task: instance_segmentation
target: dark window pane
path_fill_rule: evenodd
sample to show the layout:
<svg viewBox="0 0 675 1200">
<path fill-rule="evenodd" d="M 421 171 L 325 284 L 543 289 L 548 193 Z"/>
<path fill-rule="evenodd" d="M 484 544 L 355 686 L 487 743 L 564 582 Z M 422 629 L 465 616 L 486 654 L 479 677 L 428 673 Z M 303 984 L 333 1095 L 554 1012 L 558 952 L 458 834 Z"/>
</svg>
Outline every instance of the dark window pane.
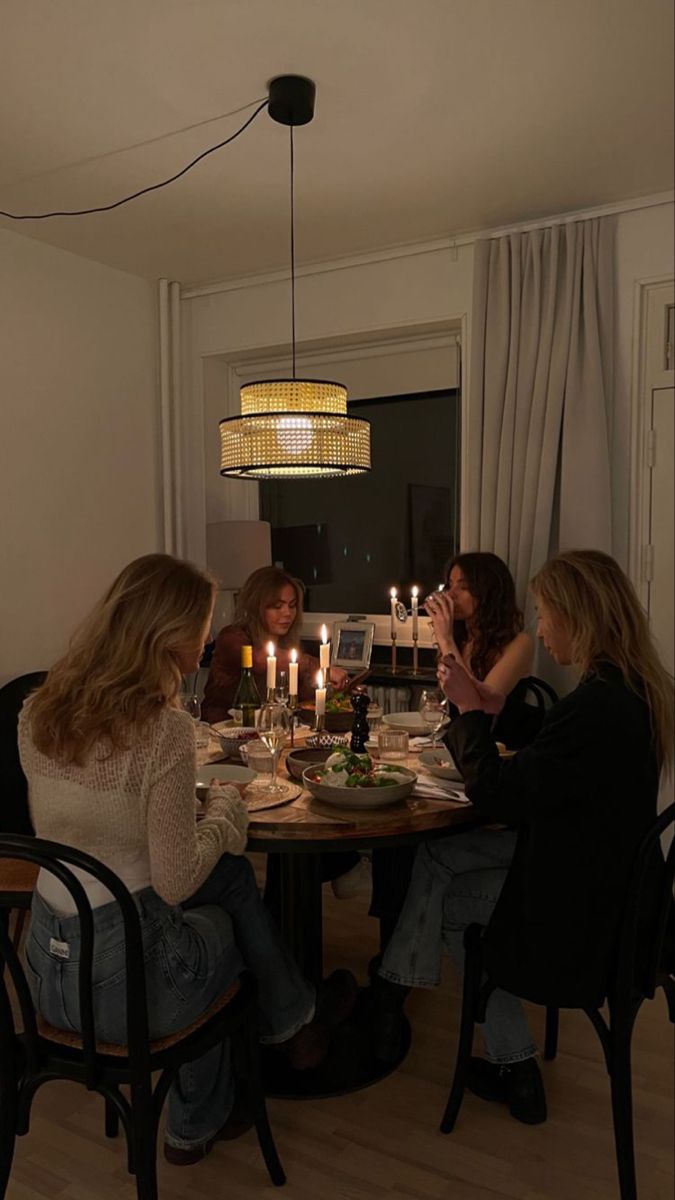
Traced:
<svg viewBox="0 0 675 1200">
<path fill-rule="evenodd" d="M 307 583 L 309 610 L 357 613 L 386 611 L 389 587 L 403 588 L 405 600 L 413 583 L 420 585 L 422 597 L 440 581 L 443 565 L 456 548 L 459 523 L 458 503 L 459 445 L 459 394 L 453 390 L 405 397 L 386 398 L 349 405 L 354 414 L 371 421 L 372 469 L 368 475 L 336 480 L 264 482 L 260 484 L 261 517 L 272 524 L 273 558 Z"/>
</svg>

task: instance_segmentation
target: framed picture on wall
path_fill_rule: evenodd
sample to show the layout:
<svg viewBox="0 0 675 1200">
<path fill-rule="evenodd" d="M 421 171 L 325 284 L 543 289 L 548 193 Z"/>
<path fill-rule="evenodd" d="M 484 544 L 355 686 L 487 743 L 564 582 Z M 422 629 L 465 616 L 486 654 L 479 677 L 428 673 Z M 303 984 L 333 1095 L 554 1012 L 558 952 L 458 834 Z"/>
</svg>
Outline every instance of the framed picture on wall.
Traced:
<svg viewBox="0 0 675 1200">
<path fill-rule="evenodd" d="M 373 622 L 351 622 L 339 621 L 334 623 L 333 628 L 331 664 L 353 673 L 367 669 L 370 664 L 375 626 Z"/>
</svg>

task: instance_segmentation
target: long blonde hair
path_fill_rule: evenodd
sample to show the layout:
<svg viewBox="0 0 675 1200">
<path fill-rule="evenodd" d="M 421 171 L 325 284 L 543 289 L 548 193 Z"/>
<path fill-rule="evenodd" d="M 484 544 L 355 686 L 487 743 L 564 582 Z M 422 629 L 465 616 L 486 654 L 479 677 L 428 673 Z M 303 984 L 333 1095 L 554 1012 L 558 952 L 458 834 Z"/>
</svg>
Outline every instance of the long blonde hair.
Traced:
<svg viewBox="0 0 675 1200">
<path fill-rule="evenodd" d="M 95 746 L 102 744 L 108 753 L 129 745 L 161 707 L 176 705 L 182 677 L 175 652 L 198 641 L 211 611 L 214 593 L 214 580 L 191 564 L 160 553 L 140 557 L 126 566 L 72 638 L 68 651 L 50 670 L 46 680 L 31 699 L 29 709 L 32 740 L 40 751 L 53 759 L 82 765 Z"/>
<path fill-rule="evenodd" d="M 675 695 L 672 678 L 661 664 L 651 634 L 646 616 L 631 582 L 614 559 L 600 551 L 580 550 L 561 553 L 549 560 L 533 578 L 530 585 L 535 597 L 540 597 L 561 616 L 571 637 L 573 664 L 585 672 L 602 661 L 609 661 L 620 669 L 628 686 L 647 701 L 659 766 L 670 767 L 674 756 Z"/>
<path fill-rule="evenodd" d="M 290 585 L 294 589 L 297 603 L 296 616 L 286 635 L 278 641 L 281 646 L 291 645 L 298 640 L 302 621 L 303 609 L 304 586 L 302 582 L 282 569 L 272 566 L 258 568 L 247 579 L 238 595 L 233 622 L 246 631 L 254 646 L 259 646 L 271 636 L 264 623 L 265 609 L 275 602 L 283 588 Z"/>
</svg>

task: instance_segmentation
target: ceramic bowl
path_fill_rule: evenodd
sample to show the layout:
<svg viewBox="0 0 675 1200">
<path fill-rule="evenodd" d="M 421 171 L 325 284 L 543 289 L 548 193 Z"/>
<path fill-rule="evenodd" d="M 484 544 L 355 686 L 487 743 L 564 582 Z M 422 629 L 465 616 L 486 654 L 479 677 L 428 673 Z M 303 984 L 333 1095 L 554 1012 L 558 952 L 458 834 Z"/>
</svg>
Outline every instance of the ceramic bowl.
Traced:
<svg viewBox="0 0 675 1200">
<path fill-rule="evenodd" d="M 198 796 L 202 795 L 208 788 L 212 779 L 216 779 L 220 782 L 225 783 L 250 784 L 255 778 L 255 772 L 245 767 L 221 764 L 207 764 L 198 770 L 196 780 L 196 788 Z"/>
<path fill-rule="evenodd" d="M 217 735 L 224 757 L 239 758 L 239 749 L 242 744 L 258 737 L 257 729 L 238 725 L 233 721 L 216 723 L 212 728 Z"/>
<path fill-rule="evenodd" d="M 287 754 L 285 762 L 287 772 L 294 779 L 302 782 L 302 775 L 305 768 L 312 765 L 323 765 L 327 759 L 334 751 L 332 747 L 315 747 L 293 750 Z"/>
<path fill-rule="evenodd" d="M 429 730 L 423 721 L 419 712 L 411 711 L 385 714 L 383 718 L 383 724 L 394 729 L 405 730 L 412 736 L 430 736 Z M 448 718 L 444 718 L 443 727 L 448 724 Z"/>
<path fill-rule="evenodd" d="M 334 733 L 343 733 L 351 730 L 354 717 L 354 713 L 351 708 L 347 710 L 331 712 L 327 710 L 325 714 L 324 727 L 327 732 Z M 315 708 L 314 704 L 304 703 L 299 706 L 305 719 L 309 719 L 313 723 L 315 715 Z"/>
<path fill-rule="evenodd" d="M 333 806 L 348 809 L 374 809 L 392 805 L 407 797 L 412 790 L 417 778 L 416 773 L 406 768 L 396 768 L 399 773 L 407 777 L 405 782 L 382 788 L 353 788 L 329 786 L 322 782 L 320 771 L 316 766 L 309 766 L 303 771 L 302 778 L 303 784 L 313 796 Z"/>
<path fill-rule="evenodd" d="M 463 777 L 456 766 L 449 752 L 443 745 L 434 750 L 428 749 L 421 752 L 419 758 L 420 762 L 428 773 L 439 778 L 454 781 L 462 781 Z"/>
</svg>

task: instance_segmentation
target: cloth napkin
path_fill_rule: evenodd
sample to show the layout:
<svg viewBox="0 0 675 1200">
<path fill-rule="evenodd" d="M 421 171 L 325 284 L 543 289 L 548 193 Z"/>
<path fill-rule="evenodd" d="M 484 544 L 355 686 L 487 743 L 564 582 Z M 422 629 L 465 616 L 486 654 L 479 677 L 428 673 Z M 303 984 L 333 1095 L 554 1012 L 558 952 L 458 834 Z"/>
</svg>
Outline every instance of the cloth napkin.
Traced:
<svg viewBox="0 0 675 1200">
<path fill-rule="evenodd" d="M 467 804 L 471 803 L 465 794 L 463 784 L 452 781 L 447 781 L 418 772 L 417 780 L 413 789 L 413 795 L 426 798 L 447 799 Z"/>
<path fill-rule="evenodd" d="M 432 747 L 432 741 L 430 737 L 426 736 L 412 736 L 409 741 L 409 750 L 414 753 L 418 753 L 421 750 Z"/>
</svg>

